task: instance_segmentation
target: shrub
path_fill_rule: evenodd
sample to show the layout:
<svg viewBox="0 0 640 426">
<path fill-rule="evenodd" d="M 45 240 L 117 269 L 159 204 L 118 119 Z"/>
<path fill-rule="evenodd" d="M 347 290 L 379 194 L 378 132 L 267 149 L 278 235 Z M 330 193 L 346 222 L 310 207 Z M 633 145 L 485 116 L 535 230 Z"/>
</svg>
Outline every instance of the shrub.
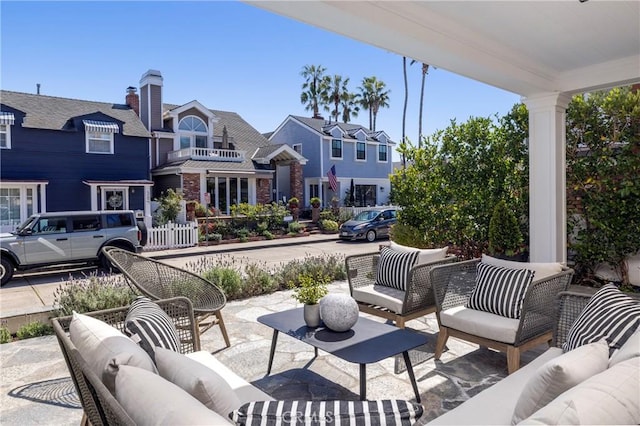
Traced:
<svg viewBox="0 0 640 426">
<path fill-rule="evenodd" d="M 312 276 L 322 276 L 330 278 L 332 280 L 342 280 L 346 279 L 346 271 L 344 265 L 344 260 L 341 256 L 335 255 L 312 256 L 307 255 L 302 259 L 296 259 L 284 264 L 280 264 L 275 273 L 276 281 L 283 286 L 299 286 L 299 277 L 303 275 Z"/>
<path fill-rule="evenodd" d="M 238 295 L 242 294 L 242 279 L 239 272 L 234 269 L 222 267 L 214 267 L 206 271 L 202 274 L 203 278 L 207 279 L 222 289 L 222 290 L 229 299 L 237 298 Z"/>
<path fill-rule="evenodd" d="M 1 327 L 0 328 L 0 344 L 8 343 L 12 341 L 12 337 L 10 332 L 8 328 L 3 326 Z"/>
<path fill-rule="evenodd" d="M 51 325 L 42 323 L 38 321 L 34 321 L 20 327 L 16 333 L 16 337 L 20 340 L 25 339 L 36 337 L 44 336 L 53 334 L 53 329 Z"/>
<path fill-rule="evenodd" d="M 272 293 L 277 290 L 279 286 L 273 276 L 267 269 L 265 263 L 263 266 L 253 263 L 249 263 L 244 267 L 243 290 L 243 296 L 246 297 L 256 295 Z"/>
<path fill-rule="evenodd" d="M 162 193 L 160 197 L 157 201 L 159 201 L 161 211 L 160 216 L 160 220 L 162 224 L 163 224 L 169 221 L 175 221 L 182 207 L 181 204 L 183 198 L 181 194 L 170 188 L 168 189 L 166 194 Z"/>
<path fill-rule="evenodd" d="M 274 239 L 274 235 L 268 230 L 266 230 L 262 232 L 262 234 L 267 240 L 271 240 Z"/>
<path fill-rule="evenodd" d="M 240 228 L 235 231 L 236 236 L 241 239 L 247 239 L 250 234 L 250 230 L 246 228 Z"/>
<path fill-rule="evenodd" d="M 223 236 L 221 235 L 223 234 L 215 233 L 210 233 L 208 234 L 200 234 L 199 239 L 201 241 L 221 241 Z"/>
<path fill-rule="evenodd" d="M 291 233 L 295 234 L 299 233 L 304 230 L 305 226 L 297 221 L 293 221 L 288 224 L 288 232 Z"/>
<path fill-rule="evenodd" d="M 319 217 L 320 221 L 325 220 L 329 220 L 338 221 L 338 216 L 334 215 L 332 211 L 333 210 L 327 209 L 320 211 L 320 215 Z"/>
<path fill-rule="evenodd" d="M 488 236 L 489 240 L 488 250 L 490 254 L 494 255 L 501 254 L 508 256 L 514 256 L 519 250 L 522 241 L 522 237 L 516 216 L 509 208 L 504 200 L 500 200 L 495 207 L 489 223 L 489 232 Z"/>
<path fill-rule="evenodd" d="M 71 277 L 69 281 L 62 283 L 55 291 L 54 304 L 56 307 L 55 316 L 64 316 L 71 315 L 73 311 L 81 313 L 127 306 L 137 295 L 127 283 L 125 279 L 120 275 L 106 275 L 93 272 L 88 276 L 78 279 Z"/>
<path fill-rule="evenodd" d="M 343 223 L 348 221 L 354 218 L 354 214 L 353 211 L 343 210 L 341 210 L 338 215 L 338 216 L 335 220 L 339 223 Z"/>
<path fill-rule="evenodd" d="M 339 226 L 337 222 L 332 220 L 323 220 L 320 222 L 320 226 L 323 231 L 330 232 L 337 232 Z"/>
<path fill-rule="evenodd" d="M 268 231 L 269 227 L 268 226 L 268 222 L 264 221 L 260 221 L 262 222 L 258 222 L 256 226 L 256 232 L 259 234 L 264 235 L 265 231 Z"/>
<path fill-rule="evenodd" d="M 419 229 L 407 224 L 398 222 L 392 226 L 390 232 L 390 238 L 395 242 L 402 245 L 419 248 L 428 248 L 429 243 L 425 237 L 425 233 Z"/>
</svg>

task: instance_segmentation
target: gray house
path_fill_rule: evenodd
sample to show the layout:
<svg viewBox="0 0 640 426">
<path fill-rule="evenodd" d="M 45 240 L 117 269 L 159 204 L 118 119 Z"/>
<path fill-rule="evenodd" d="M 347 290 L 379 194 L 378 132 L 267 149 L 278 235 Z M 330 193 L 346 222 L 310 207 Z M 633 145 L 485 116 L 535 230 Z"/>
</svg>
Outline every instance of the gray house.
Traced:
<svg viewBox="0 0 640 426">
<path fill-rule="evenodd" d="M 340 204 L 352 203 L 356 206 L 370 206 L 388 203 L 390 187 L 389 176 L 392 172 L 391 150 L 395 144 L 384 131 L 372 131 L 360 125 L 348 123 L 330 122 L 323 119 L 309 118 L 289 115 L 284 121 L 268 138 L 272 143 L 289 145 L 296 152 L 309 160 L 303 168 L 302 179 L 303 204 L 308 206 L 311 197 L 319 197 L 324 205 L 328 205 L 334 197 L 340 200 Z M 284 179 L 278 179 L 277 184 L 278 192 L 289 192 L 289 183 Z"/>
</svg>

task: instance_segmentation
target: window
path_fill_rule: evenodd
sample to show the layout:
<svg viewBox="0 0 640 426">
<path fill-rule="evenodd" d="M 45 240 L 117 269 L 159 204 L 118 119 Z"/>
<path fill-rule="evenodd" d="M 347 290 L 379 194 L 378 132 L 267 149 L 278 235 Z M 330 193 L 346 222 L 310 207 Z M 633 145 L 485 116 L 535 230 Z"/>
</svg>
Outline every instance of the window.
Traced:
<svg viewBox="0 0 640 426">
<path fill-rule="evenodd" d="M 387 156 L 387 145 L 384 145 L 382 144 L 378 146 L 378 161 L 381 162 L 386 162 L 388 161 Z"/>
<path fill-rule="evenodd" d="M 359 160 L 366 160 L 366 143 L 364 142 L 357 142 L 356 145 L 356 159 Z"/>
<path fill-rule="evenodd" d="M 293 147 L 294 151 L 302 155 L 302 144 L 294 144 Z"/>
<path fill-rule="evenodd" d="M 374 206 L 377 204 L 377 189 L 376 185 L 355 185 L 355 207 Z"/>
<path fill-rule="evenodd" d="M 24 187 L 26 186 L 11 187 L 3 186 L 0 190 L 0 232 L 7 232 L 13 231 L 28 217 L 34 213 L 33 209 L 34 197 L 34 187 Z"/>
<path fill-rule="evenodd" d="M 108 133 L 86 132 L 86 153 L 103 154 L 113 154 L 114 150 L 113 146 L 114 142 L 113 133 Z"/>
<path fill-rule="evenodd" d="M 99 215 L 89 215 L 85 216 L 75 216 L 71 217 L 73 230 L 74 232 L 91 231 L 99 230 L 101 227 L 100 219 Z"/>
<path fill-rule="evenodd" d="M 0 149 L 10 149 L 11 147 L 11 135 L 10 131 L 11 129 L 9 125 L 4 124 L 0 124 Z"/>
<path fill-rule="evenodd" d="M 107 228 L 128 227 L 133 226 L 133 221 L 132 217 L 134 217 L 129 213 L 111 213 L 106 215 L 105 222 Z"/>
<path fill-rule="evenodd" d="M 332 141 L 331 158 L 342 158 L 342 140 L 338 139 L 333 139 Z"/>
<path fill-rule="evenodd" d="M 102 188 L 102 210 L 124 210 L 128 209 L 128 191 L 123 188 Z"/>
<path fill-rule="evenodd" d="M 48 218 L 41 218 L 35 225 L 32 229 L 33 233 L 38 234 L 61 233 L 66 232 L 66 217 L 50 217 Z"/>
<path fill-rule="evenodd" d="M 317 197 L 319 197 L 319 185 L 317 184 L 311 184 L 310 187 L 309 194 L 310 198 Z"/>
<path fill-rule="evenodd" d="M 180 121 L 178 128 L 180 135 L 180 149 L 193 147 L 202 148 L 208 148 L 208 130 L 206 125 L 203 120 L 195 116 L 187 116 Z"/>
</svg>

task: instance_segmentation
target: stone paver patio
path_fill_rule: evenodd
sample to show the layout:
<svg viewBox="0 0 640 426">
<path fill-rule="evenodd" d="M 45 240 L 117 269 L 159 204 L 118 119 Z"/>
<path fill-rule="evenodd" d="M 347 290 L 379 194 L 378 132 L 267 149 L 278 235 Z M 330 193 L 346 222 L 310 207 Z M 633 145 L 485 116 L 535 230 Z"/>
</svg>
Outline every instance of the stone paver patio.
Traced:
<svg viewBox="0 0 640 426">
<path fill-rule="evenodd" d="M 223 312 L 232 345 L 227 349 L 217 326 L 202 335 L 202 348 L 211 352 L 221 361 L 235 372 L 274 397 L 280 399 L 359 399 L 359 365 L 348 363 L 321 351 L 317 359 L 313 358 L 313 348 L 285 335 L 279 337 L 271 376 L 265 376 L 273 330 L 257 322 L 257 316 L 298 306 L 288 290 L 272 294 L 228 303 Z M 46 424 L 55 425 L 80 424 L 82 412 L 55 336 L 47 336 L 0 345 L 1 380 L 0 411 L 0 423 L 4 425 Z M 426 422 L 438 416 L 506 376 L 506 355 L 450 338 L 447 350 L 440 361 L 435 361 L 429 356 L 434 346 L 438 329 L 435 314 L 408 322 L 406 327 L 428 335 L 429 342 L 418 355 L 423 361 L 414 363 L 414 370 L 425 413 L 420 422 Z M 414 394 L 406 371 L 395 375 L 396 359 L 391 358 L 367 367 L 367 399 L 397 398 L 412 399 Z M 331 292 L 348 292 L 347 282 L 336 282 L 329 287 Z M 523 365 L 544 351 L 544 346 L 523 355 Z M 403 367 L 401 356 L 397 366 Z"/>
</svg>

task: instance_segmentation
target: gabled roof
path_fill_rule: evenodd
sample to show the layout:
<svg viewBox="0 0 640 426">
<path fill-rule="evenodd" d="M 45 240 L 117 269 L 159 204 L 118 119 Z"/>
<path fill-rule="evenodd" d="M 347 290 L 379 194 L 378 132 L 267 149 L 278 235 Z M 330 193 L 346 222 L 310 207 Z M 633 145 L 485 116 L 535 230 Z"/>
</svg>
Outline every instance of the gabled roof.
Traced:
<svg viewBox="0 0 640 426">
<path fill-rule="evenodd" d="M 384 131 L 377 131 L 375 132 L 361 125 L 351 123 L 333 122 L 329 124 L 327 120 L 291 115 L 289 117 L 307 126 L 318 133 L 324 135 L 330 135 L 330 131 L 336 127 L 337 127 L 345 134 L 355 138 L 356 133 L 360 130 L 364 131 L 367 136 L 367 140 L 374 141 L 378 141 L 379 134 L 386 134 L 388 143 L 394 144 L 393 143 Z"/>
<path fill-rule="evenodd" d="M 150 135 L 135 112 L 128 105 L 89 101 L 1 90 L 0 95 L 0 103 L 26 114 L 22 126 L 28 128 L 58 130 L 67 130 L 66 126 L 71 119 L 97 113 L 101 113 L 123 123 L 123 135 L 148 138 Z"/>
<path fill-rule="evenodd" d="M 293 149 L 293 148 L 286 144 L 272 144 L 274 145 L 265 146 L 257 149 L 255 153 L 251 156 L 253 160 L 260 164 L 269 164 L 272 160 L 284 162 L 297 161 L 304 165 L 308 160 Z"/>
</svg>

